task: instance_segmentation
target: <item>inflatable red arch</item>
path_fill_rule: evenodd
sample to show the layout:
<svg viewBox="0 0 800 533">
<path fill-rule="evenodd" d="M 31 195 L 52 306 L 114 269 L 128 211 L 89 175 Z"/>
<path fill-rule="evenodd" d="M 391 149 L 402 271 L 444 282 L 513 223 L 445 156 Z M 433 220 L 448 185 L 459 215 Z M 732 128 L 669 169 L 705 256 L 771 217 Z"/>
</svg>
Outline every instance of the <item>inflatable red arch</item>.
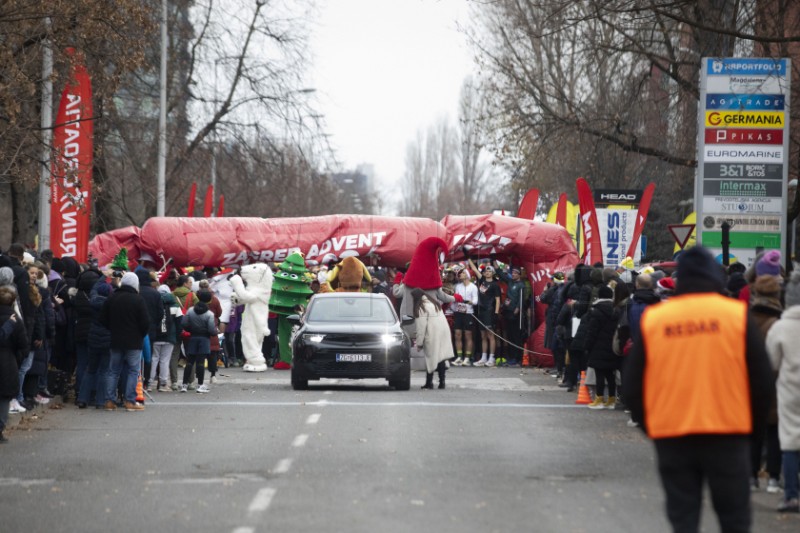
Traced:
<svg viewBox="0 0 800 533">
<path fill-rule="evenodd" d="M 326 216 L 271 219 L 251 218 L 197 218 L 157 217 L 149 219 L 141 228 L 127 227 L 97 235 L 89 245 L 90 252 L 100 265 L 108 264 L 122 247 L 127 247 L 130 260 L 146 258 L 158 265 L 168 261 L 177 266 L 232 266 L 261 261 L 281 261 L 292 252 L 301 251 L 309 261 L 323 261 L 334 256 L 339 259 L 351 255 L 359 256 L 367 265 L 404 266 L 411 258 L 418 243 L 427 237 L 437 236 L 449 243 L 448 260 L 463 260 L 466 253 L 472 258 L 493 256 L 502 261 L 524 266 L 534 289 L 535 328 L 527 343 L 536 364 L 551 365 L 553 359 L 543 346 L 544 328 L 544 306 L 537 301 L 552 272 L 573 270 L 579 259 L 569 234 L 560 226 L 518 218 L 497 215 L 447 216 L 440 222 L 423 218 L 358 215 L 330 215 Z"/>
</svg>

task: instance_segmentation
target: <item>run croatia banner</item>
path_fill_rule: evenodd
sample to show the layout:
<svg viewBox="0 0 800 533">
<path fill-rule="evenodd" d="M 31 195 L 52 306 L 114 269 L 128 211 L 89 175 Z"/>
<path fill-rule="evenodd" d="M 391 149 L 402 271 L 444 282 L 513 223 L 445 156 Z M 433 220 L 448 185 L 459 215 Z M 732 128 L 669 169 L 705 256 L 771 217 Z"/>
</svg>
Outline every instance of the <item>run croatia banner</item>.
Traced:
<svg viewBox="0 0 800 533">
<path fill-rule="evenodd" d="M 66 51 L 73 59 L 71 72 L 61 97 L 57 116 L 54 124 L 52 170 L 50 189 L 50 213 L 51 235 L 50 246 L 56 257 L 73 257 L 80 262 L 87 262 L 90 227 L 93 155 L 93 113 L 91 81 L 85 66 L 74 50 L 70 49 Z"/>
</svg>

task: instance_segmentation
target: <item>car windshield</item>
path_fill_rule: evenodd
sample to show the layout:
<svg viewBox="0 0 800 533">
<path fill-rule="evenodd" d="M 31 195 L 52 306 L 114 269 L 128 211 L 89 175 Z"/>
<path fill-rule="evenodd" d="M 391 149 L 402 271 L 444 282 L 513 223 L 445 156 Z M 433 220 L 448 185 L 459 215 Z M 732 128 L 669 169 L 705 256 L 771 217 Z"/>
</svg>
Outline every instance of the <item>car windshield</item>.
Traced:
<svg viewBox="0 0 800 533">
<path fill-rule="evenodd" d="M 387 299 L 360 298 L 350 297 L 339 297 L 319 299 L 315 300 L 310 307 L 304 319 L 309 322 L 360 322 L 393 324 L 396 319 L 390 304 Z"/>
</svg>

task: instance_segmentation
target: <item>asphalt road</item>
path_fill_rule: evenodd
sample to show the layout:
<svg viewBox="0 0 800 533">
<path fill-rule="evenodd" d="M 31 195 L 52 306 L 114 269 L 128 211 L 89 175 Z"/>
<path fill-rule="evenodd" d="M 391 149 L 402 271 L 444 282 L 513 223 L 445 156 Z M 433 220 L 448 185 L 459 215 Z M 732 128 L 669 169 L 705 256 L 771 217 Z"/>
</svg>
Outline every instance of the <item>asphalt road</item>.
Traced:
<svg viewBox="0 0 800 533">
<path fill-rule="evenodd" d="M 651 445 L 638 430 L 626 427 L 627 416 L 621 411 L 593 411 L 574 405 L 574 396 L 555 387 L 555 380 L 536 370 L 458 368 L 450 370 L 447 390 L 421 391 L 424 375 L 415 372 L 410 392 L 396 392 L 380 381 L 325 381 L 304 392 L 291 391 L 288 372 L 249 374 L 231 368 L 209 394 L 153 393 L 155 402 L 139 413 L 80 410 L 70 405 L 22 421 L 9 435 L 11 441 L 0 450 L 0 532 L 225 532 L 232 533 L 330 531 L 367 532 L 509 532 L 520 531 L 589 532 L 668 531 Z M 754 494 L 755 531 L 799 531 L 800 516 L 779 516 L 772 510 L 780 498 L 762 492 Z M 703 519 L 704 531 L 719 531 L 709 505 Z"/>
</svg>

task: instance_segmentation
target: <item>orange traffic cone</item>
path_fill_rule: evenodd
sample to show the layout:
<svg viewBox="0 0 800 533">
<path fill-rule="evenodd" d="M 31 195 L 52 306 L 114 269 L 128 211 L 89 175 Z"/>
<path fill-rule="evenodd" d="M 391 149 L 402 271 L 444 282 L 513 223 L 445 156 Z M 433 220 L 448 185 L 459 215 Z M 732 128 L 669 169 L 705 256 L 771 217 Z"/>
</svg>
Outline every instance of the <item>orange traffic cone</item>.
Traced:
<svg viewBox="0 0 800 533">
<path fill-rule="evenodd" d="M 590 394 L 586 385 L 585 384 L 585 371 L 581 371 L 581 379 L 579 389 L 578 396 L 575 403 L 579 405 L 587 405 L 591 403 L 591 399 Z"/>
<path fill-rule="evenodd" d="M 144 403 L 145 399 L 144 396 L 142 379 L 141 375 L 139 375 L 137 380 L 136 391 L 136 401 L 142 403 Z"/>
<path fill-rule="evenodd" d="M 525 367 L 529 367 L 530 365 L 530 357 L 527 351 L 523 353 L 522 362 L 522 366 Z"/>
</svg>

